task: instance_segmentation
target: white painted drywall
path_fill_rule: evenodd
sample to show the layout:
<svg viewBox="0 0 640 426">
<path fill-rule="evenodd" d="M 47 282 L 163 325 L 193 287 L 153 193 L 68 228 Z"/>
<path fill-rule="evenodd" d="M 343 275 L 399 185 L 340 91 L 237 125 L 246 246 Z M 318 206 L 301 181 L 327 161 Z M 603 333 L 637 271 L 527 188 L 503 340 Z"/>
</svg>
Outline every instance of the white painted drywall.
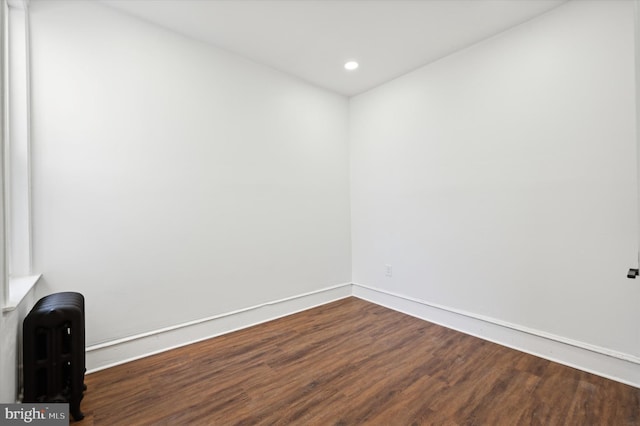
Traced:
<svg viewBox="0 0 640 426">
<path fill-rule="evenodd" d="M 44 274 L 39 293 L 77 290 L 86 296 L 87 345 L 92 345 L 351 282 L 347 99 L 308 85 L 283 74 L 91 2 L 35 0 L 31 4 L 32 49 L 34 269 Z"/>
<path fill-rule="evenodd" d="M 353 282 L 445 307 L 636 357 L 640 354 L 640 282 L 625 278 L 627 269 L 637 264 L 637 223 L 633 32 L 633 3 L 626 1 L 572 1 L 545 15 L 354 98 L 350 106 L 353 272 Z M 392 265 L 392 277 L 386 276 L 386 265 Z"/>
<path fill-rule="evenodd" d="M 2 380 L 0 380 L 0 403 L 15 403 L 17 396 L 17 363 L 17 323 L 15 320 L 17 317 L 13 312 L 0 314 L 0 371 L 2 375 Z"/>
<path fill-rule="evenodd" d="M 1 313 L 2 317 L 0 321 L 0 363 L 1 361 L 0 370 L 2 374 L 0 382 L 0 403 L 13 403 L 17 401 L 22 383 L 21 357 L 22 337 L 22 325 L 24 319 L 36 302 L 35 291 L 31 288 L 22 299 L 16 308 L 10 311 Z"/>
</svg>

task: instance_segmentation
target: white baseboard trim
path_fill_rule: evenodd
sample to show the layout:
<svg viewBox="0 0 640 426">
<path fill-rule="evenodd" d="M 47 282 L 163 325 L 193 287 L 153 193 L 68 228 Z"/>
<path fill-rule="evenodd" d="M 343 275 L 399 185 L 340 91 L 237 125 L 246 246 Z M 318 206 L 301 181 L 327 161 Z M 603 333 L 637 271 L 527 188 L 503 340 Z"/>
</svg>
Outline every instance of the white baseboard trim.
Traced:
<svg viewBox="0 0 640 426">
<path fill-rule="evenodd" d="M 351 283 L 346 283 L 319 290 L 234 311 L 132 336 L 87 347 L 86 352 L 86 362 L 87 374 L 138 359 L 242 329 L 299 312 L 353 295 Z"/>
<path fill-rule="evenodd" d="M 93 372 L 256 325 L 341 299 L 352 296 L 434 323 L 508 347 L 636 387 L 640 389 L 640 359 L 634 356 L 583 343 L 490 318 L 431 303 L 411 297 L 355 283 L 346 283 L 315 291 L 169 327 L 87 347 L 86 352 L 87 373 Z"/>
<path fill-rule="evenodd" d="M 572 340 L 490 318 L 477 315 L 434 304 L 414 298 L 359 284 L 353 283 L 353 296 L 397 311 L 508 347 L 623 383 L 640 388 L 640 358 L 630 355 Z"/>
</svg>

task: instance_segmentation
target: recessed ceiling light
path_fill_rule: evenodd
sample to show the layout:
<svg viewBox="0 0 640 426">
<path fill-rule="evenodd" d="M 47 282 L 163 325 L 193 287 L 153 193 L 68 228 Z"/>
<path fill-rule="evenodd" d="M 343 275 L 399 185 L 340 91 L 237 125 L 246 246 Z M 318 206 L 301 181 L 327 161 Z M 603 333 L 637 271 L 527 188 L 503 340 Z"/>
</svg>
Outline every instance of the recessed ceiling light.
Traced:
<svg viewBox="0 0 640 426">
<path fill-rule="evenodd" d="M 359 66 L 358 62 L 354 61 L 349 61 L 345 63 L 344 68 L 347 70 L 351 71 L 357 69 Z"/>
</svg>

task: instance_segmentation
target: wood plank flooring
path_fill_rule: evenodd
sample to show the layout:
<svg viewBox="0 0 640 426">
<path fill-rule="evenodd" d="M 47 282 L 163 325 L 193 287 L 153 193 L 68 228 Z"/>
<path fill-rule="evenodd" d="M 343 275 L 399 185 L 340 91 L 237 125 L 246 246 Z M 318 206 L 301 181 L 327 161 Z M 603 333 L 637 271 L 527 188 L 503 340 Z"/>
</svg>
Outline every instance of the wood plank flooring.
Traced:
<svg viewBox="0 0 640 426">
<path fill-rule="evenodd" d="M 240 331 L 91 374 L 86 377 L 88 388 L 82 403 L 85 419 L 75 425 L 290 425 L 636 425 L 640 425 L 640 389 L 625 385 L 494 344 L 354 298 L 348 298 L 333 303 Z"/>
</svg>

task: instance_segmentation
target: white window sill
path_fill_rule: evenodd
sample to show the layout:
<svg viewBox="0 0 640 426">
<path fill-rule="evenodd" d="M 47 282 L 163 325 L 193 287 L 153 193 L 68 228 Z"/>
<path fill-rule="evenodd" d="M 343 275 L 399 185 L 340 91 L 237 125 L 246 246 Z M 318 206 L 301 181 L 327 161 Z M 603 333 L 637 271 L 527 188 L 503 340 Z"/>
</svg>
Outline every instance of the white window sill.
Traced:
<svg viewBox="0 0 640 426">
<path fill-rule="evenodd" d="M 41 274 L 37 274 L 37 275 L 21 276 L 9 278 L 9 299 L 6 304 L 2 309 L 3 313 L 15 310 L 24 298 L 36 284 L 42 276 Z"/>
</svg>

